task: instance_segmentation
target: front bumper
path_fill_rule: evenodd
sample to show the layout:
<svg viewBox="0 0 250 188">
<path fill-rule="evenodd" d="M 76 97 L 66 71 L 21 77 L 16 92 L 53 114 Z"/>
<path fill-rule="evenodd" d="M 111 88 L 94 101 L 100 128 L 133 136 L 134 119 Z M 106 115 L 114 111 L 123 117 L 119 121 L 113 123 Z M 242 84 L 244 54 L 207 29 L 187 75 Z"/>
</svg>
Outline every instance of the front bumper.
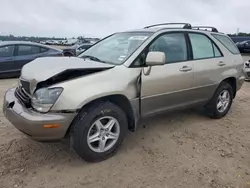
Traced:
<svg viewBox="0 0 250 188">
<path fill-rule="evenodd" d="M 6 91 L 4 98 L 3 107 L 3 112 L 5 116 L 16 128 L 30 137 L 35 140 L 40 141 L 53 141 L 62 139 L 65 135 L 72 121 L 76 115 L 75 113 L 51 113 L 43 114 L 33 111 L 22 106 L 17 99 L 14 94 L 15 88 L 13 88 Z M 61 126 L 57 128 L 44 128 L 44 126 L 49 124 L 58 124 Z"/>
</svg>

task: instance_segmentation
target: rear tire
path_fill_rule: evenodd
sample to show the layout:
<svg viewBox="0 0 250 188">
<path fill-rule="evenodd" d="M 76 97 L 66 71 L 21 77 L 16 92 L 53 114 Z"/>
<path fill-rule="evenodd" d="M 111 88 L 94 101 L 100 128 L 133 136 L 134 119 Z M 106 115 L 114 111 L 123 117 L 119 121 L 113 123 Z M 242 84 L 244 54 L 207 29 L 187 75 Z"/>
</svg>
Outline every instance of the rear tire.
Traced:
<svg viewBox="0 0 250 188">
<path fill-rule="evenodd" d="M 72 142 L 74 151 L 83 159 L 89 162 L 96 162 L 104 160 L 114 155 L 121 144 L 125 136 L 125 134 L 128 128 L 128 123 L 126 115 L 122 109 L 116 105 L 107 101 L 108 102 L 102 102 L 94 103 L 87 108 L 81 111 L 78 116 L 75 122 L 72 126 L 74 126 Z"/>
<path fill-rule="evenodd" d="M 222 82 L 217 89 L 214 94 L 212 98 L 206 106 L 206 109 L 208 113 L 208 116 L 215 119 L 219 119 L 223 117 L 227 114 L 231 107 L 233 99 L 233 89 L 231 85 L 227 82 Z"/>
</svg>

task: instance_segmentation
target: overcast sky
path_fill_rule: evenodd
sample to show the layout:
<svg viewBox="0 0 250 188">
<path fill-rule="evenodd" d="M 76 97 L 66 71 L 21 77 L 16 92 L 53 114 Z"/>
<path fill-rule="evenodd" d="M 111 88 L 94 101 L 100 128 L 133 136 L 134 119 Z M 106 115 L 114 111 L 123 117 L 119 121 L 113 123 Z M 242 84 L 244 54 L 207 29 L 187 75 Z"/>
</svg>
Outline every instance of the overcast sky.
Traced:
<svg viewBox="0 0 250 188">
<path fill-rule="evenodd" d="M 250 32 L 250 4 L 249 0 L 0 0 L 0 34 L 7 34 L 31 36 L 47 36 L 70 37 L 83 35 L 86 36 L 93 36 L 102 37 L 114 32 L 132 29 L 136 28 L 140 28 L 146 25 L 162 22 L 188 22 L 192 24 L 211 25 L 216 26 L 220 31 L 228 33 L 235 33 L 238 27 L 243 32 Z"/>
</svg>

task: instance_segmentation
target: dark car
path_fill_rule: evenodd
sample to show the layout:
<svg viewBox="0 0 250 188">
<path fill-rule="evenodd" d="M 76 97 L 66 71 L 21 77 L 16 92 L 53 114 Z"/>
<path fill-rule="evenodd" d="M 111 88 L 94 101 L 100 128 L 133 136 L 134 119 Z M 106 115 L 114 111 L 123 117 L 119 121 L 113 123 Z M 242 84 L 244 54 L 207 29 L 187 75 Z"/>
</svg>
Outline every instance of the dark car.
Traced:
<svg viewBox="0 0 250 188">
<path fill-rule="evenodd" d="M 244 41 L 236 43 L 236 44 L 238 48 L 241 53 L 248 52 L 250 52 L 250 40 L 245 40 L 247 41 Z"/>
<path fill-rule="evenodd" d="M 85 43 L 81 44 L 77 44 L 72 46 L 68 48 L 63 49 L 63 52 L 64 56 L 77 56 L 84 51 L 91 47 L 94 44 L 88 43 Z"/>
<path fill-rule="evenodd" d="M 5 42 L 0 42 L 0 77 L 15 77 L 20 75 L 20 72 L 23 66 L 33 60 L 39 57 L 54 56 L 63 56 L 62 50 L 54 48 L 48 47 L 48 46 L 36 43 L 19 41 L 7 41 Z"/>
</svg>

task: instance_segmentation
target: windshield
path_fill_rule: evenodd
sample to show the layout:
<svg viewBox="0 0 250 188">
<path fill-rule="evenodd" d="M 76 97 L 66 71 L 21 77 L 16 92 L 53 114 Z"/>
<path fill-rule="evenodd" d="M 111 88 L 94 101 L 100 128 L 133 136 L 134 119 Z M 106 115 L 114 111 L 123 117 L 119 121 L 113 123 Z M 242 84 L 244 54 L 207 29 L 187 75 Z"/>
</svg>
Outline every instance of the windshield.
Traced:
<svg viewBox="0 0 250 188">
<path fill-rule="evenodd" d="M 135 51 L 148 37 L 152 35 L 152 33 L 146 32 L 130 32 L 126 33 L 118 33 L 111 36 L 96 44 L 78 56 L 83 58 L 88 57 L 95 57 L 93 58 L 98 59 L 103 62 L 118 65 L 123 64 Z"/>
</svg>

